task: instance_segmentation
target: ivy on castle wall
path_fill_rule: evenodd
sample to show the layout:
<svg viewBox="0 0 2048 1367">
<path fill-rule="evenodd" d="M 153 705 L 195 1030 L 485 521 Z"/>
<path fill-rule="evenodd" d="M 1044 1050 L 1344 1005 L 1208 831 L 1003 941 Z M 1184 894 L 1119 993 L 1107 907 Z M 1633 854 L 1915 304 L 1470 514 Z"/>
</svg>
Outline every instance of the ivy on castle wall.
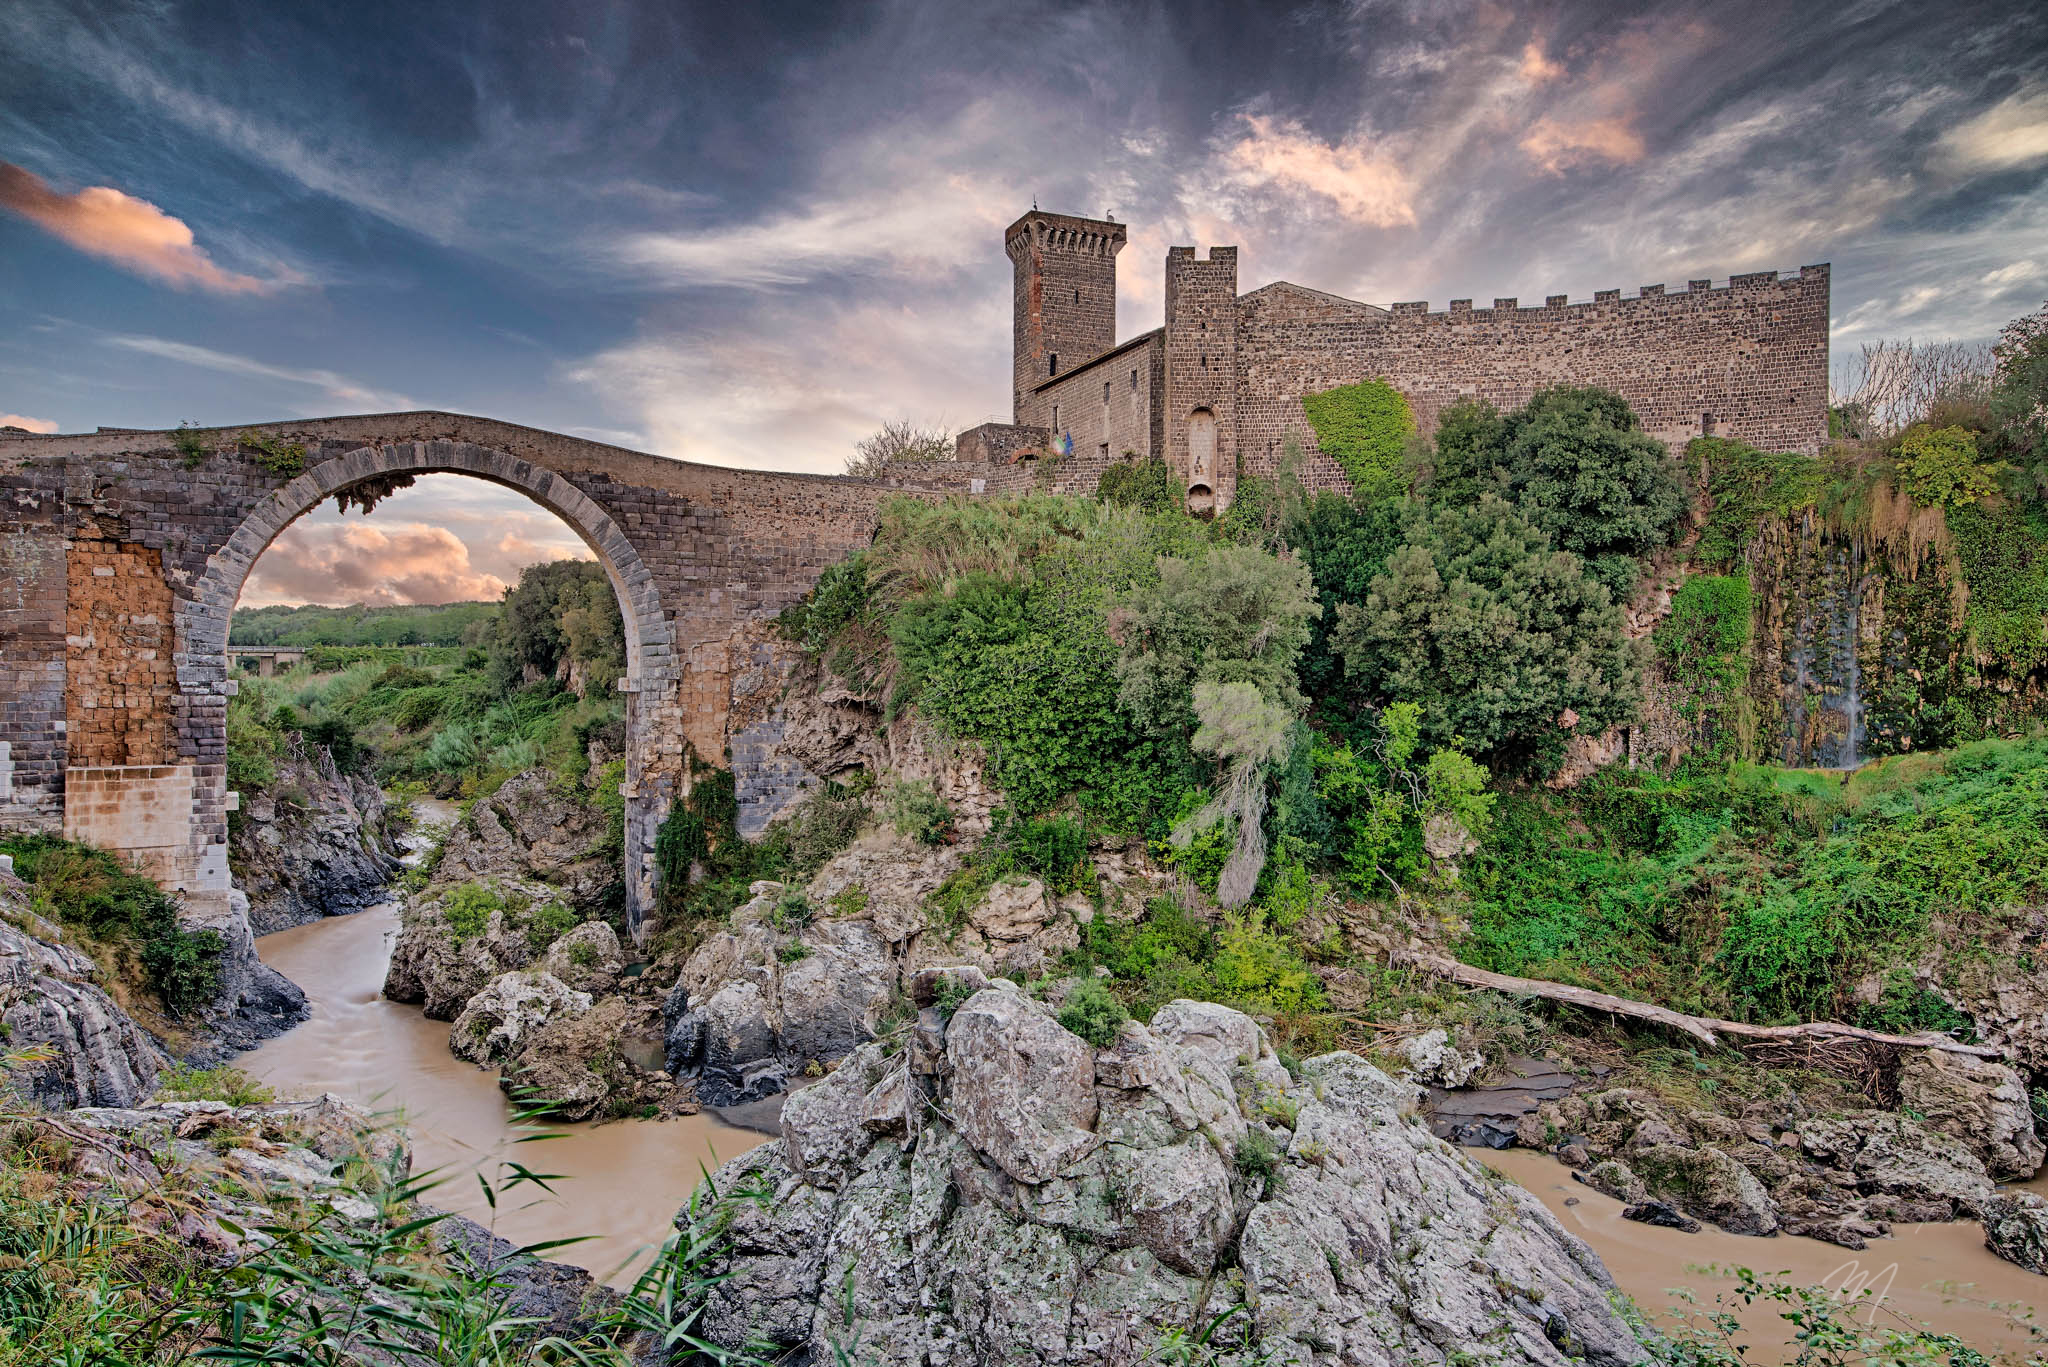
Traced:
<svg viewBox="0 0 2048 1367">
<path fill-rule="evenodd" d="M 1302 403 L 1321 450 L 1338 462 L 1356 488 L 1376 487 L 1383 478 L 1398 469 L 1404 446 L 1417 430 L 1412 410 L 1406 399 L 1386 381 L 1376 379 L 1303 396 Z"/>
</svg>

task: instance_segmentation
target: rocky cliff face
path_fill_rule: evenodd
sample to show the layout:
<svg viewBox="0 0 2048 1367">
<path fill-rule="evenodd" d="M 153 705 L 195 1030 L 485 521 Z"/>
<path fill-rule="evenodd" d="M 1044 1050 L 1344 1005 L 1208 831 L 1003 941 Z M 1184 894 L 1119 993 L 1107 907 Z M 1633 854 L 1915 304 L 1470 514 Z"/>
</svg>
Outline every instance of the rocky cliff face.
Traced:
<svg viewBox="0 0 2048 1367">
<path fill-rule="evenodd" d="M 0 994 L 0 1019 L 9 1049 L 45 1048 L 52 1056 L 47 1062 L 24 1065 L 7 1074 L 10 1085 L 44 1107 L 132 1106 L 154 1091 L 163 1054 L 158 1046 L 97 984 L 98 968 L 88 957 L 61 943 L 61 932 L 30 912 L 26 886 L 10 875 L 0 875 Z"/>
<path fill-rule="evenodd" d="M 1640 1362 L 1644 1354 L 1609 1302 L 1611 1283 L 1596 1257 L 1525 1192 L 1475 1166 L 1417 1122 L 1414 1092 L 1348 1052 L 1315 1057 L 1290 1074 L 1248 1016 L 1206 1003 L 1176 1002 L 1099 1052 L 1058 1025 L 1051 1010 L 1003 980 L 975 992 L 947 1019 L 936 1005 L 938 972 L 916 979 L 925 1007 L 904 1035 L 860 1047 L 823 1082 L 794 1094 L 784 1107 L 781 1140 L 726 1165 L 713 1180 L 722 1192 L 758 1188 L 766 1200 L 738 1203 L 731 1253 L 703 1324 L 710 1338 L 733 1348 L 757 1340 L 816 1362 L 842 1349 L 872 1364 L 1133 1363 L 1149 1359 L 1172 1332 L 1196 1332 L 1223 1315 L 1211 1345 L 1249 1360 L 1366 1364 L 1457 1361 L 1484 1344 L 1492 1361 L 1543 1364 Z"/>
<path fill-rule="evenodd" d="M 366 777 L 338 773 L 327 750 L 316 747 L 311 755 L 296 754 L 279 763 L 276 781 L 264 793 L 251 795 L 230 825 L 230 862 L 238 887 L 246 894 L 251 932 L 260 935 L 371 906 L 385 897 L 387 885 L 400 867 L 396 841 L 382 793 Z"/>
</svg>

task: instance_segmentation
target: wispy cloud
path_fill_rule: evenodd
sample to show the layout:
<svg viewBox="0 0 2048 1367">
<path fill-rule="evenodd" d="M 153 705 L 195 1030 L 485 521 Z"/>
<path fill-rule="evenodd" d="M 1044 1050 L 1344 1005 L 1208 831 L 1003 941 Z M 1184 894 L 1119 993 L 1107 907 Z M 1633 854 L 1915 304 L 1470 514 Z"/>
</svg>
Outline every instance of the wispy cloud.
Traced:
<svg viewBox="0 0 2048 1367">
<path fill-rule="evenodd" d="M 2029 166 L 2048 160 L 2048 86 L 2038 86 L 2013 95 L 1945 133 L 1940 145 L 1960 169 L 1968 171 L 2000 170 Z"/>
<path fill-rule="evenodd" d="M 150 336 L 119 334 L 104 338 L 106 344 L 228 374 L 314 388 L 333 398 L 372 409 L 401 410 L 418 406 L 404 394 L 374 388 L 327 369 L 285 367 L 193 344 Z"/>
<path fill-rule="evenodd" d="M 15 164 L 0 162 L 0 206 L 28 219 L 74 248 L 177 288 L 196 288 L 224 294 L 264 294 L 284 284 L 222 269 L 197 245 L 190 226 L 151 203 L 108 186 L 89 186 L 68 194 L 53 189 L 37 175 Z"/>
<path fill-rule="evenodd" d="M 36 433 L 55 433 L 58 429 L 58 424 L 53 420 L 32 417 L 10 413 L 0 413 L 0 428 L 11 427 L 19 428 Z"/>
</svg>

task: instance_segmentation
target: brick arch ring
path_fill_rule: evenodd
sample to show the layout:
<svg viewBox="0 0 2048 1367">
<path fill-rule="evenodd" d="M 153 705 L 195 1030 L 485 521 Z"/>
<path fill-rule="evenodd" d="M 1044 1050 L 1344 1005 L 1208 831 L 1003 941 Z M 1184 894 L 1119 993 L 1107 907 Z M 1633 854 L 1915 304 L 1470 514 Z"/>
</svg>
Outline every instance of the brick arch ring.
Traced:
<svg viewBox="0 0 2048 1367">
<path fill-rule="evenodd" d="M 373 480 L 395 474 L 453 473 L 473 476 L 523 493 L 562 519 L 589 546 L 611 582 L 621 607 L 627 660 L 622 692 L 658 691 L 673 680 L 676 657 L 672 635 L 654 579 L 634 547 L 605 510 L 564 477 L 547 468 L 498 450 L 469 443 L 434 441 L 359 448 L 318 460 L 251 510 L 225 544 L 211 556 L 191 596 L 179 602 L 177 673 L 182 690 L 203 692 L 226 678 L 230 618 L 254 563 L 287 526 L 326 499 Z"/>
</svg>

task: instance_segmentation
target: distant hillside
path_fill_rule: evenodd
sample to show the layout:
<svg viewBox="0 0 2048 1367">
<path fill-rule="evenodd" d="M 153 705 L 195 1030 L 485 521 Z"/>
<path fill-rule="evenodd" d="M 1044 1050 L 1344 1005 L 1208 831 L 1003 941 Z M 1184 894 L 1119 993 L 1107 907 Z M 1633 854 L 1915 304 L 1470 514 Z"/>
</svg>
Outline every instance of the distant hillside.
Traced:
<svg viewBox="0 0 2048 1367">
<path fill-rule="evenodd" d="M 230 644 L 238 646 L 345 646 L 462 645 L 471 626 L 496 619 L 502 609 L 500 603 L 472 601 L 430 605 L 375 607 L 361 604 L 342 607 L 310 605 L 238 609 L 231 620 Z"/>
</svg>

